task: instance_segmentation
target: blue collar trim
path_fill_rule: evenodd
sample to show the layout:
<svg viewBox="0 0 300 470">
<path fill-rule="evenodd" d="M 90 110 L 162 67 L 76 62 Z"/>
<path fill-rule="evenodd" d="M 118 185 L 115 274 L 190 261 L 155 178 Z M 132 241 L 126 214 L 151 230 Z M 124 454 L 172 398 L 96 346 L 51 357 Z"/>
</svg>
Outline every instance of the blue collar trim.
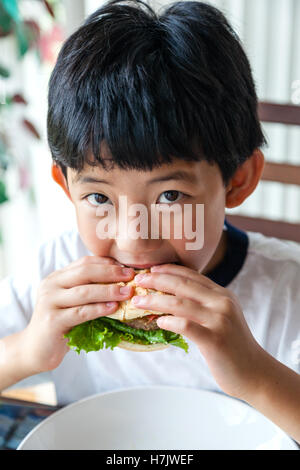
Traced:
<svg viewBox="0 0 300 470">
<path fill-rule="evenodd" d="M 245 261 L 248 252 L 249 240 L 247 233 L 229 224 L 225 218 L 224 225 L 224 230 L 226 230 L 228 235 L 228 243 L 227 250 L 223 259 L 219 265 L 210 272 L 205 275 L 220 286 L 224 287 L 228 286 L 240 271 Z"/>
</svg>

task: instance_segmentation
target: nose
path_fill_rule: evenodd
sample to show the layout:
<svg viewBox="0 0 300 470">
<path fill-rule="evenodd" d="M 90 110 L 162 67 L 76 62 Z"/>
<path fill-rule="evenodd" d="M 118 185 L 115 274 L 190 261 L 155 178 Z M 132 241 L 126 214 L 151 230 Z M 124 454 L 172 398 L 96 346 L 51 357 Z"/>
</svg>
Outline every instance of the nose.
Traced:
<svg viewBox="0 0 300 470">
<path fill-rule="evenodd" d="M 120 214 L 117 222 L 117 226 L 115 242 L 117 244 L 118 250 L 125 252 L 129 252 L 137 254 L 149 253 L 158 249 L 162 241 L 159 236 L 159 232 L 153 230 L 151 223 L 151 215 L 143 206 L 144 211 L 140 212 L 138 217 L 136 212 L 131 213 L 127 211 L 120 216 Z M 138 210 L 140 210 L 140 204 Z"/>
</svg>

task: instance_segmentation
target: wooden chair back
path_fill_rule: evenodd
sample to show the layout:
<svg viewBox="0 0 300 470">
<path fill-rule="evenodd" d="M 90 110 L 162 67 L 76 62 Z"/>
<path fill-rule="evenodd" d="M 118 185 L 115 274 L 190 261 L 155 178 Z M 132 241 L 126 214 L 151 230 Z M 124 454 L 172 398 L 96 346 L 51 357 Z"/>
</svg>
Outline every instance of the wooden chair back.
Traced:
<svg viewBox="0 0 300 470">
<path fill-rule="evenodd" d="M 226 214 L 226 220 L 230 223 L 243 230 L 263 233 L 265 235 L 287 240 L 295 241 L 300 243 L 300 224 L 292 223 L 280 220 L 272 220 L 265 218 L 261 218 L 231 214 L 233 215 Z M 262 122 L 277 123 L 288 125 L 300 126 L 300 106 L 288 104 L 278 104 L 267 102 L 260 102 L 258 108 L 259 117 Z M 277 163 L 266 161 L 262 177 L 262 181 L 269 181 L 300 186 L 300 154 L 299 156 L 299 165 L 283 163 Z"/>
</svg>

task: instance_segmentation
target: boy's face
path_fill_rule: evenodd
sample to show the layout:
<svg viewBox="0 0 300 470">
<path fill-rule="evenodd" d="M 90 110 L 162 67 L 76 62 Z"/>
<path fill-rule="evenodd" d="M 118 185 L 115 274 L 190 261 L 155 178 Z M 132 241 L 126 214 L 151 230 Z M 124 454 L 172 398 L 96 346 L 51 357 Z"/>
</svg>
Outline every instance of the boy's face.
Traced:
<svg viewBox="0 0 300 470">
<path fill-rule="evenodd" d="M 75 207 L 79 232 L 82 240 L 85 245 L 94 255 L 99 256 L 111 257 L 123 264 L 139 267 L 171 262 L 176 262 L 204 273 L 211 270 L 220 254 L 221 242 L 225 240 L 222 236 L 225 212 L 226 191 L 219 168 L 216 164 L 210 165 L 206 161 L 196 162 L 187 162 L 176 158 L 171 164 L 165 164 L 151 171 L 123 170 L 117 167 L 107 170 L 101 166 L 93 167 L 86 164 L 82 172 L 67 168 L 67 177 L 68 187 L 63 189 L 67 192 Z M 128 208 L 133 204 L 142 204 L 151 215 L 151 205 L 159 204 L 162 210 L 176 203 L 181 205 L 184 214 L 184 204 L 192 204 L 192 229 L 203 230 L 204 238 L 203 248 L 194 250 L 187 249 L 186 244 L 194 240 L 186 238 L 184 230 L 180 239 L 175 238 L 172 227 L 169 238 L 151 238 L 150 228 L 151 224 L 150 219 L 148 224 L 149 230 L 149 237 L 133 239 L 130 235 L 125 236 L 119 223 L 119 196 L 127 196 L 126 201 Z M 114 207 L 116 214 L 116 232 L 120 236 L 112 238 L 100 239 L 97 234 L 97 226 L 99 222 L 99 217 L 96 213 L 100 205 Z M 196 204 L 204 204 L 204 225 L 199 228 L 196 218 Z M 128 225 L 134 217 L 128 215 Z"/>
</svg>

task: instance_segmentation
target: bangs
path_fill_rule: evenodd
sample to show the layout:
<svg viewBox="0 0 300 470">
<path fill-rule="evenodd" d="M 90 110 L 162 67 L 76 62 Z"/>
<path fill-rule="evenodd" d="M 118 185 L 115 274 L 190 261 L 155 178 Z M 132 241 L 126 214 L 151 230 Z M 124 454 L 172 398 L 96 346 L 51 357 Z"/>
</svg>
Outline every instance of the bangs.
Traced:
<svg viewBox="0 0 300 470">
<path fill-rule="evenodd" d="M 200 143 L 195 141 L 195 135 L 199 132 L 199 128 L 193 128 L 193 120 L 189 111 L 191 105 L 186 100 L 186 107 L 182 107 L 179 100 L 175 105 L 178 92 L 173 92 L 175 84 L 169 78 L 170 74 L 165 70 L 167 66 L 161 51 L 155 51 L 141 64 L 134 66 L 129 69 L 114 70 L 99 82 L 94 82 L 95 86 L 94 95 L 99 97 L 99 105 L 92 111 L 93 117 L 92 127 L 90 131 L 90 151 L 95 159 L 94 163 L 85 157 L 85 161 L 90 164 L 105 164 L 100 151 L 102 139 L 104 140 L 110 152 L 113 163 L 123 169 L 151 170 L 164 163 L 171 163 L 173 158 L 177 158 L 196 161 L 200 159 Z"/>
<path fill-rule="evenodd" d="M 219 166 L 225 186 L 238 167 L 265 141 L 257 114 L 257 96 L 249 62 L 236 35 L 220 11 L 202 2 L 176 2 L 159 15 L 148 5 L 138 0 L 126 3 L 121 0 L 114 0 L 108 2 L 87 18 L 83 25 L 70 36 L 62 47 L 49 82 L 47 128 L 48 141 L 53 160 L 65 170 L 68 166 L 80 172 L 86 163 L 92 166 L 101 165 L 107 169 L 107 160 L 101 149 L 103 142 L 110 153 L 109 162 L 123 169 L 150 170 L 163 164 L 169 164 L 176 158 L 189 161 L 206 161 Z"/>
<path fill-rule="evenodd" d="M 59 161 L 67 166 L 81 171 L 85 163 L 94 166 L 98 165 L 107 166 L 106 160 L 101 153 L 101 145 L 104 140 L 110 152 L 112 163 L 123 169 L 151 170 L 164 163 L 171 163 L 174 158 L 194 161 L 198 161 L 202 153 L 201 138 L 201 127 L 199 130 L 199 114 L 191 113 L 194 105 L 178 82 L 178 75 L 173 77 L 171 64 L 168 68 L 168 60 L 161 45 L 159 49 L 157 38 L 151 52 L 141 49 L 139 55 L 144 58 L 140 63 L 138 57 L 130 55 L 130 50 L 123 59 L 125 64 L 116 64 L 103 74 L 99 74 L 98 68 L 88 69 L 80 73 L 80 63 L 83 59 L 80 55 L 74 64 L 64 88 L 65 96 L 69 96 L 58 115 L 49 113 L 48 127 L 57 129 L 57 137 L 63 134 L 64 138 L 58 147 L 64 146 L 64 150 L 59 152 Z M 52 82 L 50 85 L 53 93 L 60 88 Z M 56 101 L 54 95 L 50 101 Z M 105 64 L 102 63 L 102 68 L 106 69 Z M 72 115 L 72 120 L 67 118 Z"/>
</svg>

